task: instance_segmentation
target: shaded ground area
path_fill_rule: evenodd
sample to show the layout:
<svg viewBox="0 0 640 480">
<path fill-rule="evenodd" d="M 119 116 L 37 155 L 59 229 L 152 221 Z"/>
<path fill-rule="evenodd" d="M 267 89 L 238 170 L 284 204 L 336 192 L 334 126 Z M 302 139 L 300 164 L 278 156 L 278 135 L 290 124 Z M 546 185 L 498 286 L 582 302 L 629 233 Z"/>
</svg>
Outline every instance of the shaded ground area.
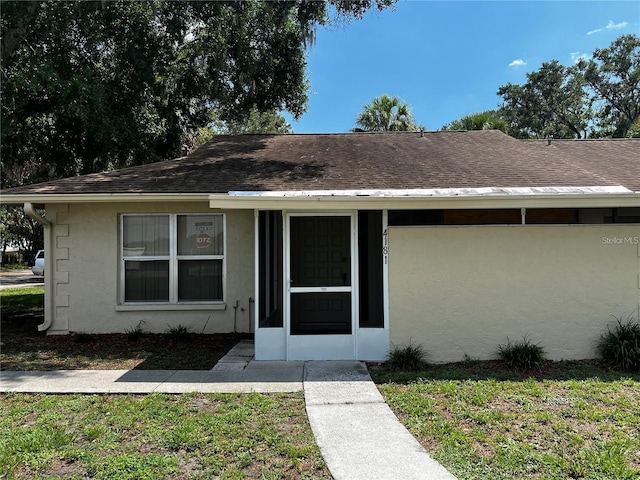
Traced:
<svg viewBox="0 0 640 480">
<path fill-rule="evenodd" d="M 197 334 L 180 331 L 164 334 L 151 334 L 136 332 L 129 334 L 114 334 L 94 335 L 86 333 L 74 334 L 66 336 L 47 336 L 44 332 L 37 332 L 37 325 L 43 322 L 42 307 L 33 307 L 27 312 L 12 312 L 10 306 L 3 305 L 1 328 L 0 369 L 21 371 L 32 370 L 87 369 L 170 369 L 209 370 L 240 340 L 253 337 L 246 334 Z"/>
<path fill-rule="evenodd" d="M 540 368 L 516 370 L 507 366 L 500 360 L 477 360 L 431 365 L 419 371 L 394 371 L 385 364 L 375 363 L 369 363 L 370 374 L 377 384 L 387 383 L 413 384 L 417 381 L 502 381 L 588 380 L 596 378 L 602 381 L 616 381 L 622 379 L 630 379 L 640 383 L 640 373 L 618 370 L 600 359 L 590 359 L 584 360 L 544 361 Z"/>
</svg>

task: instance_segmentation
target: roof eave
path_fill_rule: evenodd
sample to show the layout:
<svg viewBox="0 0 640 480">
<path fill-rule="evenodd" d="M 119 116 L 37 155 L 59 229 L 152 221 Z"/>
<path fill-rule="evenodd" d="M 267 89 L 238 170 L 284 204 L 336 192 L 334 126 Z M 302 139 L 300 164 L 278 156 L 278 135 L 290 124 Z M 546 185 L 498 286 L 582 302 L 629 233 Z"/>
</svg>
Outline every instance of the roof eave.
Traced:
<svg viewBox="0 0 640 480">
<path fill-rule="evenodd" d="M 573 194 L 493 196 L 489 195 L 480 196 L 442 197 L 431 196 L 425 197 L 413 196 L 391 197 L 348 196 L 270 197 L 239 197 L 222 194 L 211 194 L 209 200 L 209 208 L 220 209 L 297 210 L 349 210 L 366 209 L 370 210 L 391 209 L 496 209 L 523 208 L 587 208 L 640 207 L 640 192 L 611 194 Z"/>
<path fill-rule="evenodd" d="M 31 203 L 35 204 L 86 203 L 103 203 L 130 202 L 145 203 L 169 201 L 174 202 L 205 202 L 209 200 L 210 193 L 112 193 L 90 194 L 59 194 L 33 193 L 31 194 L 5 194 L 0 197 L 0 204 L 16 204 Z"/>
<path fill-rule="evenodd" d="M 31 203 L 35 205 L 79 203 L 120 203 L 127 202 L 144 203 L 167 202 L 208 202 L 211 209 L 295 209 L 318 210 L 381 209 L 428 209 L 521 208 L 577 208 L 640 207 L 640 192 L 627 191 L 616 193 L 570 193 L 505 195 L 495 194 L 470 195 L 464 196 L 410 195 L 396 196 L 342 195 L 338 193 L 330 195 L 286 196 L 289 192 L 282 192 L 283 196 L 250 196 L 223 194 L 191 193 L 181 193 L 145 194 L 141 193 L 79 194 L 15 194 L 3 195 L 0 199 L 1 204 L 18 204 Z"/>
</svg>

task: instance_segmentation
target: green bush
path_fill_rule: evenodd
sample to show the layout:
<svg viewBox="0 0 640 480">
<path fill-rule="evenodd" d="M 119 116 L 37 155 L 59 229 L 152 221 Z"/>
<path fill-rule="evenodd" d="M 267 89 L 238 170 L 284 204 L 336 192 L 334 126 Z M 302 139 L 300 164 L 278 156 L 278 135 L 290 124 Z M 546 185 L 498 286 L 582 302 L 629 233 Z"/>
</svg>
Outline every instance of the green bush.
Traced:
<svg viewBox="0 0 640 480">
<path fill-rule="evenodd" d="M 482 363 L 480 359 L 476 357 L 471 356 L 466 353 L 464 353 L 464 358 L 462 363 L 468 366 L 476 366 L 481 364 Z"/>
<path fill-rule="evenodd" d="M 75 343 L 85 344 L 92 343 L 96 342 L 98 340 L 94 334 L 83 331 L 79 332 L 71 332 L 71 336 Z"/>
<path fill-rule="evenodd" d="M 181 324 L 176 326 L 169 326 L 165 333 L 169 336 L 170 340 L 177 342 L 183 342 L 188 341 L 191 337 L 191 328 L 187 326 Z"/>
<path fill-rule="evenodd" d="M 415 345 L 410 342 L 409 345 L 400 347 L 394 345 L 393 349 L 390 352 L 386 363 L 390 369 L 398 371 L 417 371 L 427 366 L 426 355 L 421 345 Z"/>
<path fill-rule="evenodd" d="M 638 320 L 634 320 L 633 315 L 630 315 L 623 324 L 622 318 L 614 317 L 617 323 L 612 331 L 608 325 L 606 331 L 601 336 L 598 345 L 598 352 L 604 360 L 621 369 L 635 371 L 640 371 L 640 324 Z"/>
<path fill-rule="evenodd" d="M 516 370 L 523 369 L 530 369 L 536 367 L 541 367 L 545 359 L 545 350 L 538 344 L 532 343 L 528 337 L 524 336 L 522 341 L 512 343 L 509 339 L 506 345 L 498 345 L 498 355 L 500 359 L 504 361 L 507 366 Z"/>
<path fill-rule="evenodd" d="M 130 327 L 125 329 L 125 334 L 127 334 L 128 341 L 133 342 L 137 342 L 143 337 L 144 333 L 142 327 L 142 325 L 146 323 L 143 319 L 134 327 Z"/>
</svg>

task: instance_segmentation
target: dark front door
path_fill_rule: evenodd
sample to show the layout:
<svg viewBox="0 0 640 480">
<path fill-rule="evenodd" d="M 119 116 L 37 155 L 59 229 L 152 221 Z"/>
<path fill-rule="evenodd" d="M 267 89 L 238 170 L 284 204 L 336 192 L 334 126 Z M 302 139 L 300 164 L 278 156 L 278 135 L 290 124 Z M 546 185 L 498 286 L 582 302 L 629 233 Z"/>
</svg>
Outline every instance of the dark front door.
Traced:
<svg viewBox="0 0 640 480">
<path fill-rule="evenodd" d="M 290 335 L 335 335 L 352 333 L 352 305 L 351 216 L 290 216 Z"/>
</svg>

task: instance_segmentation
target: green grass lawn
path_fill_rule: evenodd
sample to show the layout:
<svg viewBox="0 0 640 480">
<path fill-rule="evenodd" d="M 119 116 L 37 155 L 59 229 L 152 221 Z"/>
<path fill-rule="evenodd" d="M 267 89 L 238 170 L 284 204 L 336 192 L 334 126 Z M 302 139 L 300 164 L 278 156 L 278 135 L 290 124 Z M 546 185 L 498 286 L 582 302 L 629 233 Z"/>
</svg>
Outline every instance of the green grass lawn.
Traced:
<svg viewBox="0 0 640 480">
<path fill-rule="evenodd" d="M 44 286 L 40 287 L 19 287 L 0 290 L 0 305 L 2 309 L 2 315 L 18 315 L 27 314 L 36 309 L 42 309 L 44 301 Z"/>
<path fill-rule="evenodd" d="M 203 394 L 169 395 L 56 395 L 0 394 L 0 478 L 31 479 L 36 478 L 85 479 L 220 479 L 261 478 L 266 479 L 331 478 L 314 439 L 307 420 L 302 392 L 286 394 L 207 395 Z M 4 290 L 0 292 L 2 307 L 2 349 L 0 356 L 2 370 L 48 370 L 62 368 L 167 368 L 210 369 L 244 335 L 136 335 L 134 340 L 127 335 L 105 335 L 47 336 L 37 330 L 37 324 L 42 323 L 43 288 L 36 287 Z"/>
<path fill-rule="evenodd" d="M 259 478 L 268 479 L 331 478 L 312 435 L 305 412 L 303 392 L 283 394 L 264 394 L 104 395 L 43 395 L 7 394 L 0 396 L 0 478 L 31 479 L 35 478 L 76 479 L 90 478 L 114 480 L 129 479 L 222 479 Z"/>
<path fill-rule="evenodd" d="M 506 370 L 497 362 L 476 362 L 469 364 L 435 366 L 418 373 L 396 373 L 377 368 L 370 369 L 385 399 L 400 419 L 427 450 L 459 479 L 600 479 L 605 480 L 640 479 L 640 376 L 612 371 L 596 362 L 566 362 L 548 363 L 543 371 L 519 373 Z"/>
</svg>

